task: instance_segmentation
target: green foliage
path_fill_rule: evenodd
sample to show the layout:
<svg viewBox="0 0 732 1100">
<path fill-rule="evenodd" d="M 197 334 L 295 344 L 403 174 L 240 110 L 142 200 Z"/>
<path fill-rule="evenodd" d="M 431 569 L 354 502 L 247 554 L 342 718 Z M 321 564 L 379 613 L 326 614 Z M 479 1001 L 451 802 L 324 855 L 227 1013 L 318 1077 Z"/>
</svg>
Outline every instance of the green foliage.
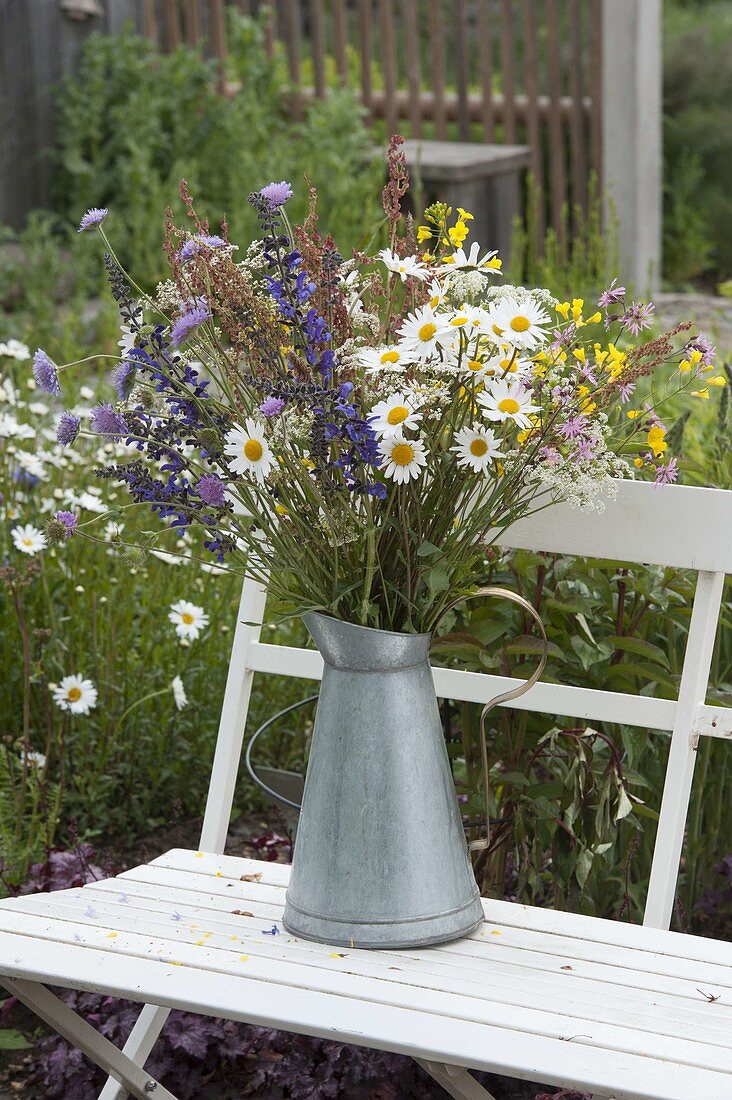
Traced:
<svg viewBox="0 0 732 1100">
<path fill-rule="evenodd" d="M 296 189 L 290 213 L 294 221 L 303 218 L 308 204 L 306 177 L 318 190 L 321 217 L 344 247 L 356 246 L 378 198 L 380 168 L 373 160 L 361 110 L 352 94 L 342 89 L 306 107 L 301 122 L 293 122 L 289 112 L 289 92 L 276 61 L 266 58 L 262 25 L 232 12 L 228 76 L 241 90 L 230 96 L 219 95 L 217 66 L 185 46 L 165 55 L 145 40 L 132 36 L 91 36 L 84 45 L 77 74 L 64 80 L 58 99 L 58 163 L 56 208 L 72 224 L 88 206 L 110 206 L 121 260 L 148 286 L 165 275 L 162 212 L 169 203 L 181 215 L 177 183 L 185 177 L 193 194 L 205 195 L 206 213 L 215 226 L 226 216 L 234 241 L 253 238 L 257 218 L 246 201 L 248 193 L 272 179 L 289 178 Z"/>
<path fill-rule="evenodd" d="M 668 5 L 664 20 L 665 51 L 664 62 L 664 275 L 672 286 L 684 286 L 688 281 L 711 271 L 723 280 L 732 274 L 732 236 L 725 229 L 732 221 L 732 198 L 729 185 L 732 172 L 732 9 L 726 0 L 714 0 L 700 4 Z"/>
<path fill-rule="evenodd" d="M 544 198 L 530 175 L 526 187 L 524 219 L 516 219 L 512 236 L 510 269 L 506 273 L 510 283 L 545 287 L 561 300 L 581 296 L 592 302 L 619 271 L 618 235 L 617 219 L 611 207 L 608 218 L 603 213 L 603 197 L 598 191 L 594 176 L 590 180 L 587 213 L 578 207 L 571 211 L 565 206 L 562 213 L 562 223 L 559 234 L 553 227 L 547 228 L 543 241 L 538 238 L 539 211 L 543 208 Z"/>
</svg>

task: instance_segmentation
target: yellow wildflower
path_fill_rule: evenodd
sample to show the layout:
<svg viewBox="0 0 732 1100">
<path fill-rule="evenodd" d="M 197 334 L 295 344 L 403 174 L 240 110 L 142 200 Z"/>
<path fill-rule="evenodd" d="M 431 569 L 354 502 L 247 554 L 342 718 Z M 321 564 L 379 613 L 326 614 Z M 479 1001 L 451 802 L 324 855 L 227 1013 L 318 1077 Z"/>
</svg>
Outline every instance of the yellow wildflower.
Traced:
<svg viewBox="0 0 732 1100">
<path fill-rule="evenodd" d="M 720 375 L 705 380 L 706 384 L 717 387 L 721 387 L 726 385 L 727 381 L 725 377 Z"/>
<path fill-rule="evenodd" d="M 644 460 L 640 457 L 636 457 L 633 461 L 634 466 L 637 468 L 642 468 L 644 464 Z"/>
<path fill-rule="evenodd" d="M 709 399 L 709 390 L 705 388 L 697 391 L 692 391 L 691 396 L 692 396 L 707 400 Z"/>
<path fill-rule="evenodd" d="M 572 353 L 577 360 L 583 364 L 585 364 L 586 360 L 586 356 L 584 348 L 580 347 L 573 349 L 573 353 Z"/>
<path fill-rule="evenodd" d="M 572 300 L 572 313 L 574 322 L 579 326 L 582 320 L 582 309 L 584 304 L 584 300 L 580 298 L 576 298 Z"/>
<path fill-rule="evenodd" d="M 503 260 L 495 256 L 482 266 L 489 269 L 500 270 L 503 265 Z"/>
<path fill-rule="evenodd" d="M 464 221 L 458 219 L 458 222 L 452 227 L 448 229 L 448 236 L 451 244 L 457 248 L 461 246 L 470 231 Z"/>
<path fill-rule="evenodd" d="M 687 359 L 683 359 L 679 364 L 679 370 L 681 373 L 685 373 L 691 370 L 691 362 Z"/>
<path fill-rule="evenodd" d="M 667 450 L 668 445 L 665 441 L 665 437 L 666 433 L 665 429 L 659 426 L 654 426 L 647 432 L 647 442 L 655 458 L 659 457 Z"/>
<path fill-rule="evenodd" d="M 602 319 L 602 314 L 598 311 L 592 315 L 585 320 L 585 324 L 594 324 L 599 323 Z"/>
<path fill-rule="evenodd" d="M 422 225 L 418 227 L 417 234 L 417 239 L 418 243 L 422 243 L 426 240 L 430 239 L 432 235 L 432 231 L 430 227 Z"/>
<path fill-rule="evenodd" d="M 642 415 L 641 410 L 634 409 L 636 410 L 627 410 L 627 418 L 632 420 Z"/>
<path fill-rule="evenodd" d="M 458 214 L 462 220 L 474 220 L 474 215 L 467 211 L 462 208 L 458 208 Z"/>
<path fill-rule="evenodd" d="M 571 307 L 569 302 L 561 302 L 563 303 L 558 303 L 555 307 L 556 312 L 560 313 L 564 317 L 565 321 L 568 317 L 569 311 Z"/>
</svg>

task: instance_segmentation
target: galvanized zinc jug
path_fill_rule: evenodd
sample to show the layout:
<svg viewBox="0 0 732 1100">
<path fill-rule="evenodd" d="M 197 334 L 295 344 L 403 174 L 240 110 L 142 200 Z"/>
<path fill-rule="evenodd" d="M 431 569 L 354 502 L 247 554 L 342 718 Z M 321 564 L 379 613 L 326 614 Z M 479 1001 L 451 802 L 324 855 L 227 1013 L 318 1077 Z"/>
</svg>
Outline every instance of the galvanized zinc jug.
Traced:
<svg viewBox="0 0 732 1100">
<path fill-rule="evenodd" d="M 303 618 L 323 657 L 324 669 L 283 922 L 294 935 L 335 945 L 368 948 L 398 948 L 440 943 L 468 934 L 483 920 L 483 911 L 466 846 L 429 663 L 430 635 L 396 633 L 358 626 L 310 612 Z"/>
</svg>

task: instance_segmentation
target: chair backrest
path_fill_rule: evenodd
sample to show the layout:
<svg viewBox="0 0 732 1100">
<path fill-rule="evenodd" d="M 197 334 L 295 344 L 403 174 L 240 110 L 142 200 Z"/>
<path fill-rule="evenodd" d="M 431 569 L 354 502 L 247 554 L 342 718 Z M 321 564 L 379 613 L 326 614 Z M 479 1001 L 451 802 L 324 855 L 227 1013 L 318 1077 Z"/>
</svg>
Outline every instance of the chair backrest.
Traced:
<svg viewBox="0 0 732 1100">
<path fill-rule="evenodd" d="M 663 565 L 697 571 L 697 583 L 678 697 L 674 700 L 539 682 L 526 695 L 505 704 L 513 708 L 590 720 L 622 723 L 652 730 L 671 731 L 671 743 L 651 873 L 644 924 L 665 929 L 670 923 L 699 737 L 708 736 L 732 739 L 732 709 L 707 705 L 705 701 L 726 573 L 732 573 L 732 491 L 672 486 L 658 489 L 651 484 L 619 481 L 617 497 L 603 512 L 583 513 L 567 505 L 556 505 L 514 525 L 497 541 L 500 546 L 591 557 L 626 563 Z M 201 839 L 201 849 L 221 853 L 226 839 L 254 673 L 267 673 L 319 680 L 324 666 L 317 650 L 263 643 L 259 638 L 267 592 L 253 581 L 244 581 Z M 439 697 L 482 703 L 521 682 L 513 678 L 434 667 L 434 680 Z"/>
</svg>

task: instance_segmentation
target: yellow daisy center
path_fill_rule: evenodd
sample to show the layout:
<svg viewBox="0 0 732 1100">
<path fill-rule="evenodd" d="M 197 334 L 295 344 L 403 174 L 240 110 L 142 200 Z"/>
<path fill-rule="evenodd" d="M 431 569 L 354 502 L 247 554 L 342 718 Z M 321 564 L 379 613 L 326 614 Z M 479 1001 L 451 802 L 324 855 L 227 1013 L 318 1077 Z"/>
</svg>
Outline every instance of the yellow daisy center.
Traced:
<svg viewBox="0 0 732 1100">
<path fill-rule="evenodd" d="M 436 326 L 433 322 L 428 322 L 423 324 L 418 331 L 418 335 L 421 341 L 428 342 L 433 338 L 437 330 Z"/>
<path fill-rule="evenodd" d="M 80 687 L 74 686 L 68 690 L 67 697 L 70 702 L 77 702 L 81 697 L 82 693 Z"/>
<path fill-rule="evenodd" d="M 22 540 L 23 545 L 29 547 L 33 545 L 33 541 L 32 539 L 28 537 L 24 537 Z"/>
<path fill-rule="evenodd" d="M 399 354 L 396 350 L 391 350 L 386 352 L 381 355 L 380 360 L 381 364 L 388 363 L 395 363 L 399 361 Z"/>
<path fill-rule="evenodd" d="M 182 622 L 187 625 L 192 625 L 194 621 L 194 616 L 187 612 L 181 614 Z"/>
<path fill-rule="evenodd" d="M 485 455 L 488 449 L 488 446 L 485 440 L 481 438 L 475 438 L 470 445 L 470 451 L 473 456 L 477 457 L 481 457 Z"/>
<path fill-rule="evenodd" d="M 401 423 L 407 419 L 410 413 L 410 409 L 402 405 L 395 405 L 388 413 L 386 418 L 391 427 Z"/>
<path fill-rule="evenodd" d="M 492 327 L 494 333 L 499 337 L 503 335 L 504 331 L 504 330 L 500 328 L 497 324 L 494 323 Z"/>
<path fill-rule="evenodd" d="M 483 362 L 477 359 L 473 359 L 468 361 L 467 366 L 472 371 L 479 371 L 483 366 Z"/>
<path fill-rule="evenodd" d="M 394 446 L 391 452 L 391 459 L 396 465 L 403 466 L 409 465 L 414 460 L 414 449 L 409 443 L 399 443 Z"/>
<path fill-rule="evenodd" d="M 519 402 L 513 398 L 508 397 L 501 400 L 498 404 L 499 411 L 509 414 L 514 414 L 518 412 L 520 408 Z"/>
<path fill-rule="evenodd" d="M 468 323 L 468 318 L 465 316 L 460 316 L 455 318 L 451 319 L 450 324 L 455 327 L 459 327 L 464 325 Z"/>
<path fill-rule="evenodd" d="M 513 330 L 517 332 L 526 332 L 530 327 L 530 320 L 526 317 L 522 315 L 518 315 L 511 320 L 510 325 Z"/>
<path fill-rule="evenodd" d="M 258 439 L 250 438 L 245 442 L 243 449 L 243 453 L 248 460 L 254 462 L 260 460 L 263 454 L 263 448 L 262 444 Z"/>
<path fill-rule="evenodd" d="M 440 296 L 436 295 L 431 297 L 429 303 L 434 310 L 440 302 Z"/>
</svg>

